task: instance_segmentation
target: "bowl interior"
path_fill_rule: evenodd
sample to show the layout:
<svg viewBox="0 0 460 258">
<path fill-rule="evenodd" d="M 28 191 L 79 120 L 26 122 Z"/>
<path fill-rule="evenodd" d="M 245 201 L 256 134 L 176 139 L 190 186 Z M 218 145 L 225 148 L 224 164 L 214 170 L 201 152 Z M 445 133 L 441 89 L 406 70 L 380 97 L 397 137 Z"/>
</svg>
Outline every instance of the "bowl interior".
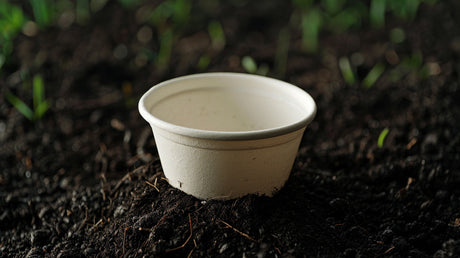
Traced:
<svg viewBox="0 0 460 258">
<path fill-rule="evenodd" d="M 201 88 L 193 90 L 187 90 L 170 96 L 158 102 L 150 111 L 153 115 L 160 119 L 173 124 L 186 127 L 204 130 L 217 131 L 245 131 L 260 130 L 279 127 L 288 124 L 292 123 L 300 119 L 302 113 L 299 108 L 277 97 L 252 91 L 232 88 L 227 88 L 217 87 L 215 88 Z"/>
<path fill-rule="evenodd" d="M 304 127 L 312 118 L 316 109 L 314 102 L 309 95 L 299 88 L 281 81 L 260 76 L 219 73 L 182 77 L 161 83 L 147 92 L 141 100 L 141 105 L 148 113 L 146 119 L 152 124 L 170 125 L 206 131 L 223 132 L 244 132 L 261 131 L 290 126 L 294 124 L 305 123 L 299 127 Z"/>
</svg>

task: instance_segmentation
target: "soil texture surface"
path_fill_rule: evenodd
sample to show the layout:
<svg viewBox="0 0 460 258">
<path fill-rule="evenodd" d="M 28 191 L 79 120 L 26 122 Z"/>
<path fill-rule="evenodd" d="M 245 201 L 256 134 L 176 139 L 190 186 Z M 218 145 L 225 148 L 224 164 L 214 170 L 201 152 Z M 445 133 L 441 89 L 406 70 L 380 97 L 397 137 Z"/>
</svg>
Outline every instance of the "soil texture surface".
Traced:
<svg viewBox="0 0 460 258">
<path fill-rule="evenodd" d="M 288 40 L 290 46 L 284 68 L 273 61 L 277 54 L 280 32 L 288 24 L 293 7 L 280 1 L 258 8 L 255 3 L 243 8 L 233 5 L 223 6 L 207 16 L 221 21 L 226 36 L 224 48 L 215 47 L 200 19 L 191 19 L 190 24 L 175 41 L 168 64 L 163 67 L 133 51 L 143 48 L 160 49 L 157 31 L 145 29 L 138 21 L 139 12 L 110 1 L 85 25 L 72 24 L 69 28 L 52 27 L 30 37 L 21 34 L 16 39 L 11 62 L 3 67 L 0 79 L 0 255 L 4 257 L 430 257 L 460 257 L 460 29 L 459 3 L 453 1 L 440 1 L 434 6 L 422 4 L 414 21 L 388 20 L 385 30 L 365 28 L 358 32 L 321 34 L 318 54 L 309 54 L 301 49 L 301 32 L 292 28 Z M 289 180 L 274 197 L 249 196 L 229 201 L 199 200 L 171 187 L 164 177 L 151 129 L 138 113 L 137 102 L 140 96 L 153 85 L 170 78 L 194 73 L 219 71 L 246 72 L 241 65 L 242 56 L 250 56 L 258 63 L 270 67 L 267 76 L 275 77 L 301 87 L 312 95 L 318 107 L 317 115 L 304 134 Z M 42 75 L 50 108 L 40 120 L 31 123 L 3 97 L 11 91 L 27 103 L 33 103 L 29 78 L 38 73 Z M 346 84 L 338 62 L 343 57 L 348 57 L 355 70 L 358 83 Z M 383 64 L 386 70 L 370 88 L 361 83 L 377 62 Z M 389 40 L 391 29 L 402 27 L 406 33 L 404 42 L 394 43 Z M 399 65 L 418 56 L 422 59 L 419 66 L 409 68 Z M 204 69 L 196 65 L 204 54 L 212 60 Z"/>
</svg>

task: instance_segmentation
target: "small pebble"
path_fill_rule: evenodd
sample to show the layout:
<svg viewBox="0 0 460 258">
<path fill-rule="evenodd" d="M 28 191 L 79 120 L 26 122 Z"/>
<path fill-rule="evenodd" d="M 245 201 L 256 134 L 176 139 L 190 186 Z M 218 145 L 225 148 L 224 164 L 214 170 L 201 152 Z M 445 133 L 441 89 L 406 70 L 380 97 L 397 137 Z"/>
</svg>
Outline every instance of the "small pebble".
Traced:
<svg viewBox="0 0 460 258">
<path fill-rule="evenodd" d="M 390 229 L 386 229 L 382 232 L 382 236 L 383 240 L 387 242 L 391 240 L 392 239 L 394 234 L 392 230 Z"/>
<path fill-rule="evenodd" d="M 116 218 L 120 217 L 124 214 L 127 209 L 122 205 L 121 205 L 117 207 L 114 212 L 114 218 Z"/>
<path fill-rule="evenodd" d="M 228 248 L 228 244 L 224 243 L 226 244 L 223 244 L 219 250 L 220 255 L 221 254 L 227 250 Z"/>
<path fill-rule="evenodd" d="M 86 256 L 91 256 L 96 254 L 98 252 L 93 248 L 89 247 L 87 248 L 83 251 L 83 254 Z"/>
</svg>

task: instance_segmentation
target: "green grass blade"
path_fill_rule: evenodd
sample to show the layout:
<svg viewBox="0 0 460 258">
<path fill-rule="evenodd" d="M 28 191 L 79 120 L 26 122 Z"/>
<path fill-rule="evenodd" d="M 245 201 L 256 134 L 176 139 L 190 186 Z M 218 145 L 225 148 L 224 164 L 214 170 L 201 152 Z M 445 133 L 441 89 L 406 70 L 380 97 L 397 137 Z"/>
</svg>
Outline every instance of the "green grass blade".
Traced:
<svg viewBox="0 0 460 258">
<path fill-rule="evenodd" d="M 385 66 L 383 64 L 379 63 L 378 63 L 370 70 L 367 76 L 363 79 L 363 83 L 364 87 L 368 88 L 372 87 L 385 70 Z"/>
<path fill-rule="evenodd" d="M 350 85 L 353 85 L 355 82 L 356 81 L 354 73 L 352 69 L 348 58 L 347 57 L 343 57 L 339 59 L 339 67 L 343 76 L 345 82 Z"/>
<path fill-rule="evenodd" d="M 316 52 L 318 48 L 318 40 L 319 34 L 322 24 L 322 20 L 321 11 L 317 9 L 312 9 L 302 17 L 301 25 L 302 29 L 302 36 L 303 48 L 308 52 Z"/>
<path fill-rule="evenodd" d="M 420 4 L 420 0 L 407 0 L 405 1 L 406 5 L 407 18 L 411 20 L 414 20 L 416 16 L 418 9 L 418 8 Z"/>
<path fill-rule="evenodd" d="M 53 15 L 54 15 L 54 3 L 53 1 L 45 0 L 29 0 L 30 4 L 31 4 L 34 16 L 36 21 L 41 28 L 42 28 L 50 24 L 51 24 Z"/>
<path fill-rule="evenodd" d="M 384 143 L 385 139 L 389 132 L 389 130 L 390 129 L 387 128 L 383 129 L 378 138 L 378 140 L 377 144 L 379 148 L 382 148 Z"/>
<path fill-rule="evenodd" d="M 343 7 L 345 3 L 345 0 L 322 0 L 321 2 L 323 5 L 327 13 L 331 14 L 335 14 L 339 12 Z"/>
<path fill-rule="evenodd" d="M 205 55 L 201 56 L 197 64 L 198 69 L 201 71 L 206 70 L 208 67 L 211 61 L 211 59 L 208 55 Z"/>
<path fill-rule="evenodd" d="M 369 14 L 370 16 L 370 24 L 376 28 L 382 28 L 385 24 L 385 18 L 386 4 L 386 0 L 372 0 L 370 6 Z"/>
<path fill-rule="evenodd" d="M 190 17 L 191 7 L 191 2 L 188 0 L 177 0 L 175 1 L 174 1 L 172 6 L 173 10 L 173 17 L 172 17 L 174 25 L 178 27 L 178 28 L 182 28 L 188 21 Z"/>
<path fill-rule="evenodd" d="M 49 105 L 50 106 L 48 101 L 42 101 L 34 110 L 34 120 L 40 120 L 47 111 L 49 109 Z"/>
<path fill-rule="evenodd" d="M 241 63 L 243 67 L 247 72 L 252 73 L 256 73 L 257 71 L 257 66 L 256 62 L 252 58 L 248 56 L 244 56 L 242 59 Z"/>
<path fill-rule="evenodd" d="M 225 46 L 226 40 L 225 35 L 223 29 L 221 25 L 218 21 L 211 21 L 208 25 L 208 32 L 210 36 L 212 44 L 212 46 L 216 49 L 221 49 Z"/>
<path fill-rule="evenodd" d="M 86 24 L 90 19 L 90 4 L 89 0 L 77 0 L 76 3 L 76 19 L 77 23 L 82 24 Z"/>
<path fill-rule="evenodd" d="M 34 109 L 38 109 L 37 108 L 45 99 L 44 86 L 43 79 L 41 75 L 38 74 L 33 77 L 33 105 Z"/>
<path fill-rule="evenodd" d="M 33 119 L 34 121 L 34 112 L 21 100 L 13 94 L 9 92 L 7 92 L 5 96 L 8 101 L 22 114 L 28 119 L 32 121 Z"/>
<path fill-rule="evenodd" d="M 160 47 L 157 58 L 157 62 L 156 63 L 159 68 L 163 69 L 167 67 L 170 61 L 172 49 L 173 41 L 173 33 L 172 29 L 169 28 L 163 32 L 160 36 Z"/>
</svg>

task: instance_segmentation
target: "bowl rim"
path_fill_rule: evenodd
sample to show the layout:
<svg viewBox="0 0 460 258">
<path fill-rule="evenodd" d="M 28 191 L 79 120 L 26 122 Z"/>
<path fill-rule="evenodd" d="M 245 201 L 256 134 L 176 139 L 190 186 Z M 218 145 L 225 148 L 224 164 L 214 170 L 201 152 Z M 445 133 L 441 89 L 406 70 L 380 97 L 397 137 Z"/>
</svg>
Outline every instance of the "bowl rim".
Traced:
<svg viewBox="0 0 460 258">
<path fill-rule="evenodd" d="M 166 131 L 184 136 L 189 136 L 189 137 L 213 140 L 253 140 L 276 137 L 305 128 L 315 117 L 317 110 L 315 102 L 311 96 L 305 91 L 299 87 L 281 80 L 269 77 L 251 74 L 228 72 L 212 72 L 208 73 L 201 73 L 183 76 L 178 77 L 164 81 L 153 86 L 143 94 L 138 103 L 138 110 L 142 117 L 153 126 L 158 127 Z M 166 87 L 170 84 L 185 80 L 188 80 L 202 77 L 244 77 L 252 79 L 275 82 L 283 87 L 289 87 L 305 97 L 310 110 L 298 121 L 282 126 L 259 130 L 243 131 L 218 131 L 198 129 L 177 125 L 160 119 L 151 114 L 147 109 L 145 103 L 148 96 L 162 87 Z"/>
</svg>

